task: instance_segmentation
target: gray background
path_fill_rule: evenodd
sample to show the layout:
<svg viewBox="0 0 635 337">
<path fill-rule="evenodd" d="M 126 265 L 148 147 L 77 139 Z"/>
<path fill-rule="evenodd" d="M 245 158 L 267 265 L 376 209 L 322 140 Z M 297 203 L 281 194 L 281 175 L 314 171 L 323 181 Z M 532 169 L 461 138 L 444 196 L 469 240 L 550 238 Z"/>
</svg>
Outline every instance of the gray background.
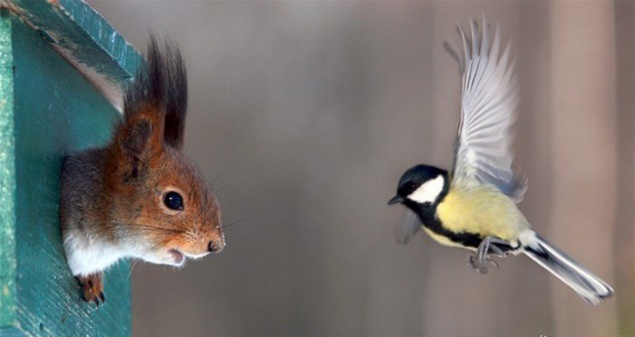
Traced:
<svg viewBox="0 0 635 337">
<path fill-rule="evenodd" d="M 296 2 L 87 1 L 142 52 L 150 32 L 171 37 L 179 43 L 187 63 L 191 90 L 186 150 L 215 187 L 223 209 L 225 224 L 248 217 L 226 229 L 227 247 L 222 254 L 191 263 L 181 270 L 138 263 L 132 271 L 134 336 L 618 336 L 634 335 L 635 291 L 633 197 L 635 193 L 633 113 L 634 4 L 625 2 Z M 385 206 L 403 170 L 420 161 L 448 168 L 459 107 L 459 77 L 455 61 L 443 50 L 443 40 L 458 41 L 455 24 L 468 24 L 468 13 L 478 18 L 482 13 L 501 28 L 504 40 L 511 39 L 521 86 L 521 100 L 516 142 L 517 162 L 530 177 L 530 188 L 521 209 L 539 232 L 616 287 L 617 297 L 594 309 L 526 257 L 508 258 L 487 275 L 478 275 L 466 267 L 467 252 L 438 245 L 422 234 L 405 247 L 396 244 L 391 233 L 403 210 Z"/>
</svg>

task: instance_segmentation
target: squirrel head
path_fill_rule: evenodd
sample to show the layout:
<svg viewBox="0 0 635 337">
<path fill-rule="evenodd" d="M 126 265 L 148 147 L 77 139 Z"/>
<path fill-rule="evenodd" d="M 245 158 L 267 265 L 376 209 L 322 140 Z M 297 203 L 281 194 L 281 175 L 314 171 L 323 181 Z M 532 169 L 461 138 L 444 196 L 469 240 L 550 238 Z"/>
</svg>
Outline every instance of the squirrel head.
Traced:
<svg viewBox="0 0 635 337">
<path fill-rule="evenodd" d="M 215 195 L 194 166 L 182 152 L 187 104 L 187 80 L 185 67 L 178 48 L 168 42 L 161 51 L 155 39 L 151 38 L 148 48 L 146 61 L 125 94 L 123 122 L 118 125 L 114 138 L 107 151 L 106 177 L 104 194 L 110 196 L 110 213 L 104 215 L 111 223 L 120 225 L 115 226 L 117 233 L 110 233 L 131 249 L 133 256 L 154 263 L 180 266 L 189 258 L 199 258 L 211 252 L 218 253 L 224 248 L 225 242 L 221 227 L 221 212 Z"/>
</svg>

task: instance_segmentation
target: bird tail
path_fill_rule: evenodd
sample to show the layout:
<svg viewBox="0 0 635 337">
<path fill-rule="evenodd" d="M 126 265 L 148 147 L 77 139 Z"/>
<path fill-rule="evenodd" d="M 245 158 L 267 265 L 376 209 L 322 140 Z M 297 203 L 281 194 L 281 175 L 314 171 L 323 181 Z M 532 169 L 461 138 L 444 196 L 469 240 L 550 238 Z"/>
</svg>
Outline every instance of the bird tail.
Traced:
<svg viewBox="0 0 635 337">
<path fill-rule="evenodd" d="M 553 274 L 571 288 L 586 301 L 593 305 L 599 304 L 602 300 L 611 296 L 614 294 L 614 290 L 605 282 L 581 266 L 571 258 L 556 248 L 552 246 L 535 233 L 532 233 L 532 237 L 524 243 L 524 248 L 523 253 L 539 264 Z"/>
</svg>

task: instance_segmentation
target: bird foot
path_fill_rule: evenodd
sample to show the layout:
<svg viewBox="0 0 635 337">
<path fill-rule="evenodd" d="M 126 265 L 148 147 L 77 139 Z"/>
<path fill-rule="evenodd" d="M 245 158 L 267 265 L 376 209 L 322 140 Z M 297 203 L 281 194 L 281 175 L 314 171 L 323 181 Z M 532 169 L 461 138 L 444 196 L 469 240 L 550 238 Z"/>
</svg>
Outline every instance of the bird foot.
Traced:
<svg viewBox="0 0 635 337">
<path fill-rule="evenodd" d="M 484 274 L 488 272 L 488 266 L 486 265 L 490 264 L 496 267 L 496 268 L 500 268 L 499 267 L 498 263 L 493 260 L 488 256 L 484 257 L 483 259 L 479 259 L 476 254 L 471 254 L 473 255 L 469 255 L 468 264 L 470 267 L 480 273 Z"/>
<path fill-rule="evenodd" d="M 500 239 L 493 237 L 486 237 L 480 244 L 477 249 L 475 253 L 469 256 L 468 263 L 470 267 L 478 272 L 483 274 L 488 272 L 488 265 L 490 264 L 499 269 L 498 263 L 491 259 L 490 255 L 494 255 L 501 258 L 506 256 L 507 254 L 499 247 L 495 244 L 500 244 L 509 245 L 509 243 Z"/>
</svg>

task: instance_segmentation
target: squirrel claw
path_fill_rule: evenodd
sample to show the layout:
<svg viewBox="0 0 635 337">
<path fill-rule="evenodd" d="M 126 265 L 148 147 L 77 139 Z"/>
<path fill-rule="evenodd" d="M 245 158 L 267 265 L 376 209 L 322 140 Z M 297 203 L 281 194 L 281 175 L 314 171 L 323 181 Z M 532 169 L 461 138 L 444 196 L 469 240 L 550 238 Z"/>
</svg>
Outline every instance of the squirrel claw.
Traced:
<svg viewBox="0 0 635 337">
<path fill-rule="evenodd" d="M 102 273 L 98 273 L 96 274 L 92 274 L 86 277 L 76 277 L 80 286 L 81 294 L 82 299 L 87 302 L 94 302 L 97 306 L 97 307 L 101 304 L 105 303 L 105 296 L 103 292 Z"/>
</svg>

